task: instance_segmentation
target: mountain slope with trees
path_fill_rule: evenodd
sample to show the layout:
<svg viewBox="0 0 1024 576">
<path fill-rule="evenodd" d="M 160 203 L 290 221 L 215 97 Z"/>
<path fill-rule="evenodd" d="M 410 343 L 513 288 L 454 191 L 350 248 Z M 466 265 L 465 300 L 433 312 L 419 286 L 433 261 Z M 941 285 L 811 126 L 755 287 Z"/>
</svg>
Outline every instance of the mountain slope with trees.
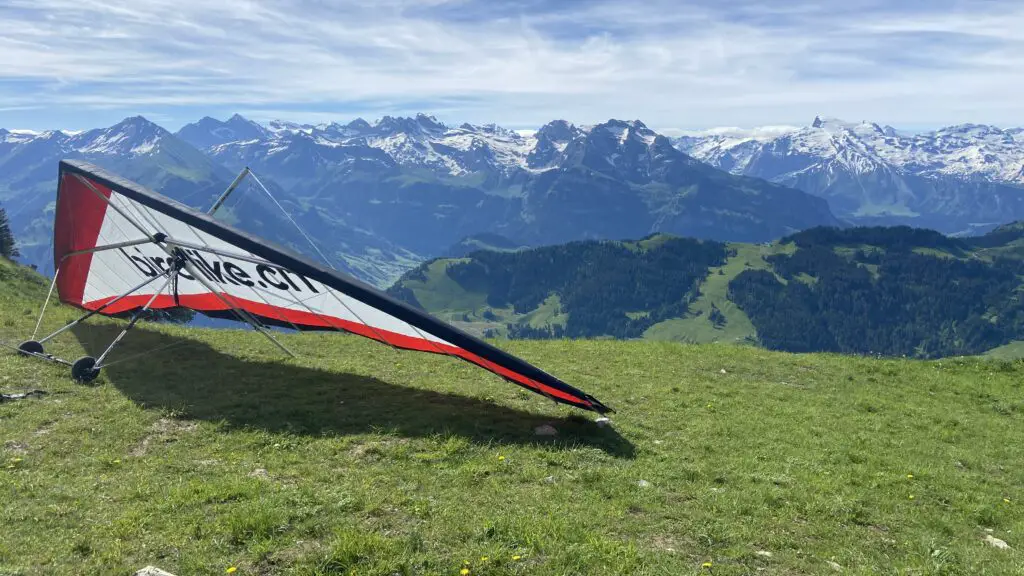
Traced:
<svg viewBox="0 0 1024 576">
<path fill-rule="evenodd" d="M 454 306 L 466 308 L 464 314 L 479 312 L 480 320 L 496 322 L 501 318 L 529 316 L 531 321 L 508 324 L 506 328 L 513 337 L 554 337 L 591 338 L 598 337 L 635 338 L 656 323 L 683 314 L 697 295 L 696 288 L 711 266 L 723 264 L 727 256 L 726 244 L 658 235 L 638 242 L 588 241 L 509 252 L 476 251 L 467 258 L 433 261 L 408 273 L 389 290 L 394 295 L 420 307 Z"/>
<path fill-rule="evenodd" d="M 813 229 L 781 240 L 798 246 L 794 254 L 769 257 L 773 270 L 745 271 L 729 284 L 729 297 L 751 318 L 762 344 L 771 349 L 805 352 L 814 351 L 930 357 L 977 354 L 1024 337 L 1024 302 L 1021 297 L 1021 279 L 1024 275 L 1024 260 L 997 254 L 977 253 L 981 245 L 991 244 L 990 239 L 973 240 L 948 238 L 934 231 L 900 228 Z"/>
<path fill-rule="evenodd" d="M 479 251 L 464 258 L 432 261 L 404 276 L 391 293 L 486 335 L 516 338 L 599 337 L 744 342 L 790 352 L 832 352 L 928 358 L 982 353 L 1024 338 L 1024 225 L 1011 223 L 981 237 L 952 238 L 933 231 L 908 227 L 814 228 L 768 244 L 723 244 L 656 235 L 639 242 L 580 242 L 508 253 Z"/>
</svg>

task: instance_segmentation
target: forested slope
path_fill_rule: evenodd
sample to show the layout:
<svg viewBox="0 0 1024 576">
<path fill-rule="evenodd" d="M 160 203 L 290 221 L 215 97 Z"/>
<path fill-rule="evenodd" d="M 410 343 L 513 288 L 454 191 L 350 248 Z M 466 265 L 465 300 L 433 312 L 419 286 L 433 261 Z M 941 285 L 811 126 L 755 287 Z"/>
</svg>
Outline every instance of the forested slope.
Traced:
<svg viewBox="0 0 1024 576">
<path fill-rule="evenodd" d="M 952 238 L 930 230 L 905 227 L 817 228 L 791 235 L 771 244 L 714 243 L 657 235 L 638 242 L 580 242 L 508 253 L 479 250 L 463 258 L 431 261 L 408 274 L 391 289 L 393 294 L 487 335 L 517 338 L 584 337 L 643 338 L 701 342 L 719 341 L 757 343 L 771 349 L 798 352 L 820 351 L 929 358 L 980 353 L 1024 339 L 1024 305 L 1021 289 L 1024 272 L 1024 225 L 1012 224 L 975 238 Z"/>
</svg>

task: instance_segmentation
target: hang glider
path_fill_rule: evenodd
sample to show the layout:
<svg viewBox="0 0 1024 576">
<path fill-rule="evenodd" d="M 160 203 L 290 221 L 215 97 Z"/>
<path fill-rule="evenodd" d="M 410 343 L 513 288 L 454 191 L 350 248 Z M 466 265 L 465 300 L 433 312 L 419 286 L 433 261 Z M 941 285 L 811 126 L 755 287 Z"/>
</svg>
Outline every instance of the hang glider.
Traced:
<svg viewBox="0 0 1024 576">
<path fill-rule="evenodd" d="M 61 161 L 54 231 L 54 276 L 51 293 L 55 287 L 61 302 L 83 309 L 86 315 L 45 337 L 21 343 L 21 353 L 70 364 L 74 378 L 82 382 L 96 379 L 109 354 L 146 311 L 183 307 L 211 317 L 234 317 L 250 323 L 283 352 L 292 353 L 265 327 L 278 326 L 302 330 L 336 331 L 357 334 L 400 349 L 447 355 L 463 359 L 555 401 L 602 414 L 613 411 L 595 398 L 528 363 L 426 313 L 397 300 L 375 288 L 258 237 L 246 233 L 86 162 Z M 129 323 L 101 355 L 67 362 L 44 353 L 43 343 L 96 314 L 110 316 L 132 314 Z M 247 173 L 246 169 L 215 204 L 215 209 Z"/>
</svg>

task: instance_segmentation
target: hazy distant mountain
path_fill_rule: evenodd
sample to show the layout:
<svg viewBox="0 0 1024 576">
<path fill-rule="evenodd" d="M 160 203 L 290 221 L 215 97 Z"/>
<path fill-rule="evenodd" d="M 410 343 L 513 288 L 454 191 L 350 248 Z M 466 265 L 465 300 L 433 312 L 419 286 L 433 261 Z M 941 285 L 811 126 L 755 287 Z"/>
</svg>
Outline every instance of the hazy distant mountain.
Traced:
<svg viewBox="0 0 1024 576">
<path fill-rule="evenodd" d="M 20 132 L 0 134 L 0 200 L 6 206 L 25 261 L 52 268 L 49 257 L 56 194 L 58 162 L 62 159 L 84 159 L 156 189 L 173 198 L 190 203 L 209 203 L 230 180 L 229 172 L 191 146 L 176 138 L 169 132 L 141 117 L 131 117 L 108 128 L 76 133 L 53 131 L 38 133 Z"/>
<path fill-rule="evenodd" d="M 202 149 L 230 142 L 253 140 L 265 138 L 271 133 L 265 128 L 237 114 L 225 121 L 220 121 L 210 117 L 205 117 L 195 123 L 187 125 L 177 132 L 177 136 L 195 147 Z"/>
<path fill-rule="evenodd" d="M 676 139 L 677 148 L 713 166 L 735 173 L 763 178 L 800 189 L 825 198 L 838 216 L 860 222 L 913 224 L 953 233 L 980 224 L 993 225 L 1024 217 L 1024 130 L 967 124 L 916 135 L 902 134 L 891 127 L 868 123 L 855 124 L 819 117 L 809 126 L 800 128 L 722 129 Z"/>
</svg>

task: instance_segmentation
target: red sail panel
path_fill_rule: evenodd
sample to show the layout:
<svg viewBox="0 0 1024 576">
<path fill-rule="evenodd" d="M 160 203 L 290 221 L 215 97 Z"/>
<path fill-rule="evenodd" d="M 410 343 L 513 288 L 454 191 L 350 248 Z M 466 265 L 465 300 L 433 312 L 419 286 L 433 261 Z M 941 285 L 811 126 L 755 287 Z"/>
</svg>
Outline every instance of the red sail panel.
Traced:
<svg viewBox="0 0 1024 576">
<path fill-rule="evenodd" d="M 54 228 L 54 249 L 55 271 L 67 254 L 74 252 L 95 248 L 108 205 L 104 198 L 109 198 L 111 192 L 109 188 L 96 184 L 95 191 L 73 176 L 62 174 L 59 185 Z M 74 305 L 82 305 L 85 286 L 85 280 L 92 263 L 92 253 L 69 259 L 61 269 L 61 273 L 58 277 L 58 292 L 62 302 Z"/>
</svg>

